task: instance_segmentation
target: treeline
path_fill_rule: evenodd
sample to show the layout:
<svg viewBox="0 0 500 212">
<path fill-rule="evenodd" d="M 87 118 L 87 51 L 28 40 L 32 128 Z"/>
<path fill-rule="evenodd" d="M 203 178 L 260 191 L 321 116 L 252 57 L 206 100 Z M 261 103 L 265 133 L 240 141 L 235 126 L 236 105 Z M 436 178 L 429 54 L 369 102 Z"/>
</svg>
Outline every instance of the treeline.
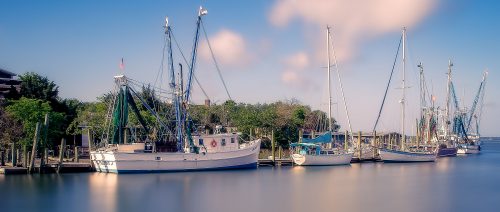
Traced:
<svg viewBox="0 0 500 212">
<path fill-rule="evenodd" d="M 20 92 L 13 89 L 0 104 L 0 136 L 1 148 L 5 148 L 12 143 L 19 147 L 25 145 L 30 146 L 34 135 L 37 122 L 43 122 L 45 114 L 49 114 L 49 128 L 47 136 L 47 142 L 41 144 L 45 147 L 52 148 L 59 144 L 60 139 L 64 137 L 71 138 L 75 135 L 81 134 L 83 129 L 90 129 L 94 139 L 99 140 L 105 139 L 104 134 L 110 130 L 110 120 L 106 120 L 112 113 L 111 109 L 114 98 L 112 93 L 104 94 L 94 102 L 84 102 L 74 99 L 63 99 L 58 96 L 58 86 L 52 81 L 35 73 L 29 72 L 18 77 L 22 80 Z M 300 128 L 306 131 L 322 131 L 327 129 L 328 118 L 323 111 L 313 110 L 294 99 L 267 104 L 253 104 L 237 103 L 231 100 L 218 104 L 208 106 L 202 105 L 189 105 L 190 120 L 193 124 L 193 130 L 214 132 L 217 125 L 222 125 L 229 129 L 237 129 L 245 140 L 252 137 L 267 137 L 273 130 L 278 144 L 286 148 L 292 142 L 297 142 Z M 155 140 L 160 140 L 165 137 L 165 132 L 172 132 L 175 127 L 175 109 L 172 104 L 160 101 L 156 96 L 154 90 L 147 86 L 144 86 L 137 92 L 141 100 L 137 99 L 139 113 L 150 128 L 149 133 L 145 132 L 134 113 L 129 113 L 129 126 L 133 131 L 136 138 L 143 139 L 147 138 Z M 269 142 L 263 142 L 263 148 L 270 146 Z M 158 116 L 151 114 L 150 109 L 154 110 Z M 150 108 L 140 104 L 143 100 Z M 334 124 L 334 130 L 340 127 Z"/>
</svg>

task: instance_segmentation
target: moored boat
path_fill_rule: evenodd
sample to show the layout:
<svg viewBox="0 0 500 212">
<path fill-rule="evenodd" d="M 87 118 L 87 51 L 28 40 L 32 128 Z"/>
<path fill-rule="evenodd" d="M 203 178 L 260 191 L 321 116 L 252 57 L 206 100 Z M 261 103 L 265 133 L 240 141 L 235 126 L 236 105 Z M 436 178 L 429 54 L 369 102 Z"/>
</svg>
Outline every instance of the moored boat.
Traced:
<svg viewBox="0 0 500 212">
<path fill-rule="evenodd" d="M 381 159 L 385 162 L 403 162 L 401 163 L 408 162 L 434 162 L 436 159 L 436 154 L 432 153 L 424 152 L 412 152 L 396 150 L 382 149 L 380 149 L 379 152 Z"/>
</svg>

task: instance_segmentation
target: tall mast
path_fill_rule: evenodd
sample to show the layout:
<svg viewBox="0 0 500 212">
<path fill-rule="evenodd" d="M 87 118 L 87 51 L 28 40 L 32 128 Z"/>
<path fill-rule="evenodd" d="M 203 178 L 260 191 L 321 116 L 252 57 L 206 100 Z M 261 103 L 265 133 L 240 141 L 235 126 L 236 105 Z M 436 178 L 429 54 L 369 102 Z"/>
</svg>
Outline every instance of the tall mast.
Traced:
<svg viewBox="0 0 500 212">
<path fill-rule="evenodd" d="M 447 78 L 447 95 L 445 111 L 445 137 L 447 140 L 449 133 L 449 126 L 451 122 L 450 121 L 449 115 L 450 105 L 451 80 L 451 73 L 452 69 L 450 68 L 454 65 L 453 64 L 449 59 Z"/>
<path fill-rule="evenodd" d="M 332 122 L 331 105 L 332 101 L 331 92 L 331 83 L 330 81 L 331 76 L 330 52 L 330 39 L 329 41 L 330 33 L 330 28 L 331 27 L 327 26 L 327 59 L 328 81 L 328 127 L 330 132 L 332 132 Z"/>
<path fill-rule="evenodd" d="M 401 110 L 402 115 L 401 126 L 402 146 L 403 151 L 405 148 L 406 137 L 405 134 L 405 92 L 406 86 L 405 82 L 406 68 L 406 27 L 403 27 L 402 32 L 403 39 L 403 43 L 402 47 L 403 49 L 402 53 L 403 57 L 402 59 L 403 65 L 403 71 L 402 90 L 402 98 L 400 102 L 401 104 Z"/>
</svg>

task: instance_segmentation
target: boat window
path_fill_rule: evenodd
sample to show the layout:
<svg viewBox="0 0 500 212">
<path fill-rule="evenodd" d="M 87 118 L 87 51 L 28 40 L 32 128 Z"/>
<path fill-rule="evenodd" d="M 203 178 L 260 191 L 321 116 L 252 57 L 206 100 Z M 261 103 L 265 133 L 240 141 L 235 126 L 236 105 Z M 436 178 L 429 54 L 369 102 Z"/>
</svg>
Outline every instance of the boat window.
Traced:
<svg viewBox="0 0 500 212">
<path fill-rule="evenodd" d="M 199 139 L 199 145 L 204 145 L 203 140 L 204 139 Z"/>
<path fill-rule="evenodd" d="M 235 138 L 231 138 L 231 143 L 235 143 Z"/>
<path fill-rule="evenodd" d="M 222 139 L 221 144 L 223 146 L 227 145 L 226 144 L 226 143 L 225 139 Z"/>
</svg>

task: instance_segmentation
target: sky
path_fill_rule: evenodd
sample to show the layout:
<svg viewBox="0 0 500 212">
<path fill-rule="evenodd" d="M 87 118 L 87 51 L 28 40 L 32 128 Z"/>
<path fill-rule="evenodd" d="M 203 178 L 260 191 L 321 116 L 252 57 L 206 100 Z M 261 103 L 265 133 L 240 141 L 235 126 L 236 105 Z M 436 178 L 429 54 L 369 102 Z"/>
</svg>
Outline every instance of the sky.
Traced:
<svg viewBox="0 0 500 212">
<path fill-rule="evenodd" d="M 446 97 L 446 75 L 449 59 L 454 63 L 452 75 L 460 105 L 470 107 L 484 72 L 488 70 L 486 90 L 480 130 L 483 136 L 500 136 L 498 121 L 500 117 L 500 51 L 500 12 L 500 2 L 491 0 L 476 1 L 468 0 L 302 0 L 259 0 L 235 1 L 227 0 L 179 1 L 167 0 L 161 1 L 75 0 L 71 1 L 53 0 L 40 1 L 30 0 L 0 0 L 0 67 L 18 74 L 33 71 L 45 76 L 59 85 L 60 97 L 75 98 L 85 101 L 96 101 L 96 97 L 113 90 L 113 75 L 124 74 L 133 79 L 167 88 L 168 78 L 167 71 L 161 68 L 164 42 L 164 22 L 167 15 L 180 50 L 174 45 L 174 64 L 183 63 L 181 52 L 189 59 L 193 43 L 198 8 L 201 4 L 209 13 L 203 17 L 204 27 L 230 94 L 234 101 L 248 103 L 269 103 L 277 101 L 295 99 L 316 109 L 327 111 L 328 99 L 327 85 L 326 26 L 330 26 L 334 53 L 338 69 L 332 66 L 333 115 L 342 126 L 342 130 L 348 129 L 347 122 L 336 70 L 340 72 L 353 131 L 372 131 L 392 66 L 403 26 L 407 27 L 406 100 L 406 131 L 412 134 L 419 109 L 419 80 L 417 64 L 422 62 L 429 92 L 436 96 L 436 104 L 443 107 Z M 200 33 L 200 44 L 195 74 L 213 103 L 221 103 L 228 99 L 218 75 L 204 36 Z M 401 122 L 400 109 L 402 66 L 399 59 L 377 131 L 399 131 Z M 205 98 L 197 85 L 193 85 L 193 103 L 202 103 Z M 120 71 L 119 64 L 124 57 L 125 69 Z"/>
</svg>

